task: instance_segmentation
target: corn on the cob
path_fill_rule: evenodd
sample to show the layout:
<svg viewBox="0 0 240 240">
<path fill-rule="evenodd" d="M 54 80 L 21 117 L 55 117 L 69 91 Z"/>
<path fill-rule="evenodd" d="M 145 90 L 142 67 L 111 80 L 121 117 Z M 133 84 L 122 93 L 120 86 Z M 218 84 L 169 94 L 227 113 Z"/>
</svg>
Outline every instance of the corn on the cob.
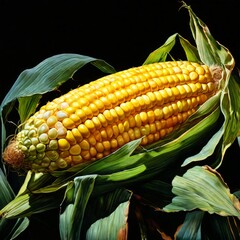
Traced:
<svg viewBox="0 0 240 240">
<path fill-rule="evenodd" d="M 215 94 L 219 87 L 219 77 L 214 77 L 208 66 L 186 61 L 168 61 L 135 67 L 104 77 L 75 89 L 57 98 L 43 106 L 24 123 L 14 140 L 10 142 L 3 154 L 4 160 L 15 168 L 31 169 L 35 171 L 50 171 L 67 168 L 85 161 L 100 159 L 106 156 L 130 141 L 142 137 L 141 145 L 146 145 L 157 141 L 171 132 L 188 118 L 202 104 L 210 97 Z"/>
</svg>

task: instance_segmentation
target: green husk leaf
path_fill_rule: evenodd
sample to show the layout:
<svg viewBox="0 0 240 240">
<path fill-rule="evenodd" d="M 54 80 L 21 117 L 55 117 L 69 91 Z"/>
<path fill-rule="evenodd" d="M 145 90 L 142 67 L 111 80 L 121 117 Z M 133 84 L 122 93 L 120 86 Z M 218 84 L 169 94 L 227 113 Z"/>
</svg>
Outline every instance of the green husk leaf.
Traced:
<svg viewBox="0 0 240 240">
<path fill-rule="evenodd" d="M 209 167 L 205 166 L 206 167 L 195 166 L 187 171 L 182 177 L 178 176 L 175 177 L 172 182 L 172 191 L 176 196 L 172 199 L 172 203 L 169 204 L 162 209 L 167 212 L 187 211 L 191 211 L 195 209 L 200 209 L 200 210 L 209 212 L 210 214 L 214 213 L 218 214 L 222 216 L 233 216 L 240 217 L 240 205 L 238 200 L 230 191 L 226 184 L 221 177 L 219 173 Z"/>
<path fill-rule="evenodd" d="M 205 212 L 199 211 L 195 211 L 187 213 L 183 224 L 181 227 L 179 232 L 177 233 L 176 240 L 182 240 L 187 239 L 196 240 L 200 240 L 202 239 L 201 230 L 201 226 L 203 218 L 205 214 Z"/>
<path fill-rule="evenodd" d="M 196 62 L 200 62 L 200 59 L 197 48 L 191 44 L 190 43 L 187 39 L 183 38 L 181 35 L 177 35 L 179 36 L 180 43 L 183 48 L 186 55 L 187 60 L 190 61 Z"/>
<path fill-rule="evenodd" d="M 125 189 L 118 188 L 112 192 L 93 199 L 87 209 L 86 214 L 88 216 L 92 216 L 89 223 L 86 225 L 91 225 L 87 230 L 86 235 L 86 239 L 126 239 L 127 235 L 128 216 L 130 200 L 132 194 Z"/>
<path fill-rule="evenodd" d="M 67 187 L 63 201 L 61 205 L 60 221 L 59 225 L 60 229 L 60 233 L 61 239 L 68 239 L 75 240 L 80 239 L 82 225 L 85 214 L 85 209 L 94 187 L 96 175 L 92 175 L 90 176 L 76 177 L 73 182 L 70 182 Z"/>
<path fill-rule="evenodd" d="M 176 40 L 176 36 L 178 35 L 177 33 L 172 35 L 171 35 L 162 46 L 150 53 L 146 60 L 144 61 L 143 65 L 157 62 L 161 62 L 165 61 L 169 53 L 175 44 Z"/>
</svg>

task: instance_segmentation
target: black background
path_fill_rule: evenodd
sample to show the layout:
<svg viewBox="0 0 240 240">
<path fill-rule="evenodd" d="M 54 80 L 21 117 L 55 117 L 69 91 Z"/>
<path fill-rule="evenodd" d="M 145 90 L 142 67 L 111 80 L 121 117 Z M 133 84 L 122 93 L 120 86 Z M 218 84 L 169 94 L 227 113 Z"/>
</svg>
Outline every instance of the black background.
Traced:
<svg viewBox="0 0 240 240">
<path fill-rule="evenodd" d="M 1 61 L 0 65 L 1 101 L 18 76 L 24 69 L 31 68 L 46 58 L 59 53 L 76 53 L 103 59 L 119 70 L 142 64 L 150 52 L 162 45 L 169 36 L 177 32 L 193 43 L 192 37 L 189 26 L 189 17 L 186 9 L 179 9 L 182 5 L 180 1 L 174 0 L 117 0 L 113 1 L 107 0 L 60 0 L 22 1 L 0 0 L 0 27 L 1 31 L 0 42 L 0 51 Z M 240 36 L 239 5 L 238 0 L 188 0 L 184 1 L 191 6 L 193 10 L 208 26 L 211 32 L 216 39 L 230 50 L 236 61 L 236 65 L 240 64 Z M 80 76 L 78 84 L 91 80 L 97 76 L 97 71 L 92 68 L 87 70 L 80 70 Z"/>
</svg>

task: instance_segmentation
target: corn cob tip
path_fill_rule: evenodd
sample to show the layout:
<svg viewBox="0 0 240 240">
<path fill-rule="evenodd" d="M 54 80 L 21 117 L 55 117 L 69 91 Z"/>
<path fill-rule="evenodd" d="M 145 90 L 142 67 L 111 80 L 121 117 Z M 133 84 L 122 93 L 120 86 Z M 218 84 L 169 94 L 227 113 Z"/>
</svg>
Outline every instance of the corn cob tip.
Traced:
<svg viewBox="0 0 240 240">
<path fill-rule="evenodd" d="M 25 156 L 25 155 L 22 151 L 22 150 L 18 148 L 18 144 L 16 140 L 14 139 L 12 140 L 11 140 L 7 147 L 5 149 L 3 153 L 3 158 L 6 163 L 7 164 L 15 169 L 20 169 L 23 165 L 24 160 Z"/>
</svg>

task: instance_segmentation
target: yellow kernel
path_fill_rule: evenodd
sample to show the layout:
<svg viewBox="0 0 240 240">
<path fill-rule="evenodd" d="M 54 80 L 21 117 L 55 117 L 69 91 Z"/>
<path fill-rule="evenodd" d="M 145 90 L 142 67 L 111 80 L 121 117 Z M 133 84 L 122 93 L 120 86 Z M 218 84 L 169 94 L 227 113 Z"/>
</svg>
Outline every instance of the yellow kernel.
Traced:
<svg viewBox="0 0 240 240">
<path fill-rule="evenodd" d="M 105 150 L 110 150 L 111 148 L 111 143 L 108 141 L 103 141 L 102 143 Z"/>
<path fill-rule="evenodd" d="M 114 148 L 112 149 L 117 148 L 118 144 L 117 140 L 115 139 L 111 139 L 110 144 L 111 142 L 111 148 Z"/>
<path fill-rule="evenodd" d="M 70 154 L 69 151 L 65 150 L 67 151 L 64 151 L 60 152 L 60 157 L 65 159 L 65 158 L 69 157 Z"/>
<path fill-rule="evenodd" d="M 89 107 L 91 110 L 94 116 L 95 116 L 99 113 L 99 109 L 98 108 L 94 103 L 90 103 Z"/>
<path fill-rule="evenodd" d="M 104 115 L 103 114 L 99 114 L 98 117 L 98 118 L 104 128 L 105 127 L 109 124 L 108 123 Z"/>
<path fill-rule="evenodd" d="M 146 112 L 140 112 L 139 115 L 141 119 L 142 123 L 143 124 L 147 123 L 148 119 L 148 116 Z"/>
<path fill-rule="evenodd" d="M 59 148 L 61 151 L 68 150 L 70 148 L 70 144 L 69 143 L 66 139 L 59 139 L 58 142 Z"/>
<path fill-rule="evenodd" d="M 204 75 L 205 73 L 205 71 L 203 67 L 199 66 L 200 67 L 196 67 L 195 71 L 196 71 L 198 75 Z"/>
<path fill-rule="evenodd" d="M 69 153 L 72 155 L 79 155 L 81 152 L 81 148 L 78 144 L 74 144 L 76 145 L 71 146 L 69 150 Z"/>
<path fill-rule="evenodd" d="M 86 140 L 90 143 L 89 144 L 94 146 L 96 144 L 96 140 L 94 136 L 95 135 L 90 135 L 88 139 Z"/>
<path fill-rule="evenodd" d="M 124 145 L 125 144 L 124 139 L 122 136 L 123 135 L 119 135 L 117 138 L 118 146 L 120 147 Z"/>
<path fill-rule="evenodd" d="M 103 112 L 105 109 L 104 103 L 100 100 L 98 99 L 96 100 L 94 101 L 96 102 L 94 102 L 96 106 L 99 110 L 101 112 Z"/>
<path fill-rule="evenodd" d="M 92 109 L 87 106 L 83 106 L 82 109 L 87 117 L 88 118 L 92 118 L 93 116 L 93 112 L 90 110 Z"/>
<path fill-rule="evenodd" d="M 134 130 L 134 135 L 136 140 L 137 139 L 141 137 L 141 135 L 140 128 L 136 127 L 132 130 Z"/>
<path fill-rule="evenodd" d="M 72 132 L 73 131 L 68 130 L 67 133 L 66 138 L 65 136 L 66 139 L 71 145 L 76 144 L 77 141 L 76 140 Z"/>
<path fill-rule="evenodd" d="M 99 159 L 103 158 L 104 154 L 103 156 L 103 153 L 97 153 L 96 158 Z"/>
<path fill-rule="evenodd" d="M 97 155 L 97 151 L 95 147 L 91 147 L 89 151 L 90 155 L 93 157 Z"/>
<path fill-rule="evenodd" d="M 119 120 L 123 120 L 125 118 L 125 114 L 122 108 L 118 106 L 114 108 L 116 109 L 115 110 L 118 116 Z"/>
<path fill-rule="evenodd" d="M 89 150 L 90 149 L 90 145 L 88 141 L 84 139 L 81 143 L 80 141 L 80 144 L 79 144 L 81 148 L 81 149 L 85 150 Z"/>
<path fill-rule="evenodd" d="M 79 128 L 73 128 L 71 131 L 73 135 L 77 142 L 83 141 L 82 140 L 83 138 L 79 130 L 77 129 Z"/>
<path fill-rule="evenodd" d="M 124 131 L 124 125 L 120 122 L 119 121 L 118 126 L 119 134 L 122 134 Z"/>
<path fill-rule="evenodd" d="M 84 150 L 81 152 L 81 156 L 86 160 L 90 160 L 91 158 L 90 152 L 88 150 Z"/>
<path fill-rule="evenodd" d="M 117 125 L 113 125 L 112 128 L 113 130 L 113 134 L 116 138 L 119 134 L 119 130 Z"/>
<path fill-rule="evenodd" d="M 108 124 L 112 124 L 113 122 L 113 118 L 109 110 L 105 110 L 103 113 L 104 116 L 108 123 Z"/>
<path fill-rule="evenodd" d="M 190 79 L 193 81 L 197 80 L 198 78 L 198 73 L 196 72 L 191 72 L 189 75 Z"/>
<path fill-rule="evenodd" d="M 82 110 L 84 109 L 77 109 L 75 113 L 81 120 L 81 122 L 84 122 L 87 118 L 87 117 L 84 111 Z"/>
<path fill-rule="evenodd" d="M 135 140 L 135 136 L 134 131 L 133 129 L 129 129 L 128 132 L 129 137 L 131 140 Z"/>
<path fill-rule="evenodd" d="M 82 122 L 81 121 L 80 117 L 76 114 L 72 114 L 71 113 L 70 118 L 75 124 L 76 125 L 77 125 Z"/>
<path fill-rule="evenodd" d="M 102 125 L 98 117 L 94 117 L 93 116 L 92 121 L 94 124 L 96 129 L 98 129 L 102 127 Z"/>
<path fill-rule="evenodd" d="M 70 114 L 74 113 L 76 109 L 73 107 L 68 107 L 64 109 L 65 112 L 70 115 Z"/>
<path fill-rule="evenodd" d="M 108 139 L 112 138 L 113 134 L 114 134 L 113 131 L 112 127 L 111 126 L 107 126 L 105 130 L 106 130 L 107 138 L 110 138 Z"/>
<path fill-rule="evenodd" d="M 104 151 L 104 147 L 102 143 L 101 142 L 97 142 L 95 146 L 95 147 L 98 153 L 99 152 L 103 152 Z"/>
<path fill-rule="evenodd" d="M 130 141 L 130 138 L 127 132 L 123 132 L 122 135 L 124 142 L 127 143 Z"/>
<path fill-rule="evenodd" d="M 89 130 L 84 124 L 80 124 L 78 127 L 78 129 L 82 136 L 87 138 L 88 136 L 89 138 L 90 134 Z"/>
<path fill-rule="evenodd" d="M 140 127 L 142 125 L 142 121 L 140 115 L 138 114 L 137 113 L 134 117 L 135 121 L 135 125 L 136 127 Z"/>
<path fill-rule="evenodd" d="M 72 156 L 72 160 L 73 164 L 78 164 L 82 162 L 83 161 L 82 156 L 78 155 L 76 156 Z"/>
<path fill-rule="evenodd" d="M 95 126 L 92 120 L 88 119 L 84 122 L 85 126 L 90 130 L 88 131 L 93 131 L 95 128 Z"/>
<path fill-rule="evenodd" d="M 71 129 L 75 127 L 75 125 L 74 121 L 70 118 L 64 118 L 62 122 L 63 126 L 68 129 Z"/>
</svg>

